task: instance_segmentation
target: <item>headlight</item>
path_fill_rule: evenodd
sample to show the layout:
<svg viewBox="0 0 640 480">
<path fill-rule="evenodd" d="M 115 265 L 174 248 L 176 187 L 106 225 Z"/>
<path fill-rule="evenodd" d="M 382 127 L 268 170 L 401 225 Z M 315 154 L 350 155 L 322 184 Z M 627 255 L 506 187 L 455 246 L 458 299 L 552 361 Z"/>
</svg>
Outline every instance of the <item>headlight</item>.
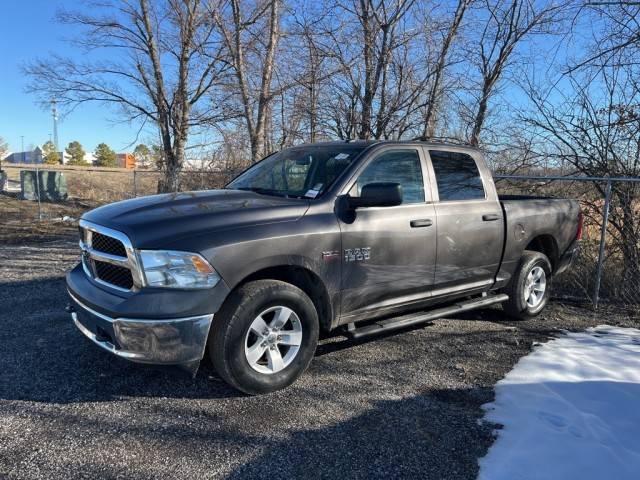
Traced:
<svg viewBox="0 0 640 480">
<path fill-rule="evenodd" d="M 139 253 L 147 285 L 153 287 L 197 289 L 202 288 L 211 288 L 217 284 L 220 278 L 211 265 L 201 256 L 194 253 L 176 251 L 142 250 Z"/>
</svg>

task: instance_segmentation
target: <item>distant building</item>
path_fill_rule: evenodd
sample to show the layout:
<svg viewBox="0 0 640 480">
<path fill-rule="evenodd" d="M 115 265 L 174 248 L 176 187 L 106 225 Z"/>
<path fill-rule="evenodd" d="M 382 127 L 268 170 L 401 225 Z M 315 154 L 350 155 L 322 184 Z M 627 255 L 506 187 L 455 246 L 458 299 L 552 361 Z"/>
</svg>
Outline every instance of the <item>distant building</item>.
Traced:
<svg viewBox="0 0 640 480">
<path fill-rule="evenodd" d="M 117 155 L 117 166 L 121 168 L 135 169 L 136 165 L 136 160 L 133 154 L 129 153 L 122 153 Z"/>
<path fill-rule="evenodd" d="M 33 151 L 16 152 L 12 153 L 7 156 L 3 161 L 8 163 L 21 164 L 39 164 L 43 163 L 43 159 L 42 150 L 37 146 Z"/>
<path fill-rule="evenodd" d="M 96 159 L 95 158 L 94 154 L 91 152 L 85 152 L 84 159 L 85 163 L 89 165 L 94 165 Z M 59 152 L 59 156 L 60 155 L 62 159 L 62 163 L 66 165 L 71 160 L 71 156 L 67 154 L 65 149 L 65 151 L 63 152 Z"/>
</svg>

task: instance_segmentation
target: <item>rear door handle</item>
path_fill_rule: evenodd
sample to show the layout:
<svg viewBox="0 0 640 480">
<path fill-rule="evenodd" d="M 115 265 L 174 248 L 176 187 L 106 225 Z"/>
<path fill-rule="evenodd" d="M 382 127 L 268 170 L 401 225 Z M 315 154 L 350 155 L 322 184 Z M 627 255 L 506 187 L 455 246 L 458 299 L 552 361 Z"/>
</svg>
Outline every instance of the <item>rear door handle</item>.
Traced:
<svg viewBox="0 0 640 480">
<path fill-rule="evenodd" d="M 413 228 L 418 228 L 431 226 L 433 223 L 431 219 L 416 219 L 418 220 L 414 220 L 410 221 L 410 226 Z"/>
<path fill-rule="evenodd" d="M 500 216 L 497 214 L 486 214 L 482 216 L 483 221 L 495 221 L 500 219 Z"/>
</svg>

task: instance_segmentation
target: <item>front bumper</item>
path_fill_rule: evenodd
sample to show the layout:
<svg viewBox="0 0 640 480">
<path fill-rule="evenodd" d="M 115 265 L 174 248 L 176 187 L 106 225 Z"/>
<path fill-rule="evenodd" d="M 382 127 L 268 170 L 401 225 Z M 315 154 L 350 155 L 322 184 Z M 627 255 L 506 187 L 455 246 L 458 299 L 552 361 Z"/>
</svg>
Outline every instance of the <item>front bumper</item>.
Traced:
<svg viewBox="0 0 640 480">
<path fill-rule="evenodd" d="M 189 364 L 201 361 L 205 349 L 213 314 L 171 319 L 156 319 L 112 318 L 96 311 L 83 304 L 69 291 L 73 303 L 72 318 L 78 329 L 98 346 L 118 356 L 136 362 L 158 364 Z"/>
</svg>

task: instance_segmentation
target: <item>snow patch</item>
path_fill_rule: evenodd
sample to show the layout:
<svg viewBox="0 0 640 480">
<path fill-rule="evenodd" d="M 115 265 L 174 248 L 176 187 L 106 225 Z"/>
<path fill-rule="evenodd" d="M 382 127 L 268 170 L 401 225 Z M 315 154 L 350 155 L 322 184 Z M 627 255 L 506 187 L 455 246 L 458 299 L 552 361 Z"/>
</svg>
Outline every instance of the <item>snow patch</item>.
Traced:
<svg viewBox="0 0 640 480">
<path fill-rule="evenodd" d="M 535 348 L 533 352 L 522 359 L 495 387 L 495 402 L 483 406 L 486 410 L 485 420 L 503 425 L 497 432 L 498 437 L 486 456 L 480 460 L 479 480 L 595 479 L 640 479 L 640 330 L 602 325 L 580 333 L 569 333 Z"/>
</svg>

